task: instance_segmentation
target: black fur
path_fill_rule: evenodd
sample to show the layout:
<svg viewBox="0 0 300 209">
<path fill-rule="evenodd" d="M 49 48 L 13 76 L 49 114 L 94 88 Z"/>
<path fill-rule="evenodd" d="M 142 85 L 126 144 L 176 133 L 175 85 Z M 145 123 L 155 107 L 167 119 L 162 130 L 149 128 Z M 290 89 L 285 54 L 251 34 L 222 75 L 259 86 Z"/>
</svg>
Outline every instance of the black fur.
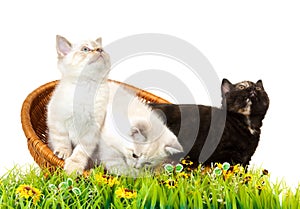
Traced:
<svg viewBox="0 0 300 209">
<path fill-rule="evenodd" d="M 248 165 L 258 145 L 261 131 L 262 121 L 263 120 L 269 105 L 269 98 L 263 87 L 261 79 L 255 83 L 248 81 L 232 84 L 227 79 L 223 79 L 222 86 L 222 107 L 219 108 L 201 105 L 181 104 L 183 105 L 167 104 L 152 104 L 150 105 L 166 119 L 167 126 L 171 129 L 178 138 L 184 149 L 185 154 L 176 156 L 176 161 L 181 157 L 188 157 L 196 166 L 200 163 L 207 165 L 216 162 L 228 162 L 234 164 L 240 164 L 244 166 Z M 247 110 L 247 105 L 251 107 L 251 111 Z"/>
</svg>

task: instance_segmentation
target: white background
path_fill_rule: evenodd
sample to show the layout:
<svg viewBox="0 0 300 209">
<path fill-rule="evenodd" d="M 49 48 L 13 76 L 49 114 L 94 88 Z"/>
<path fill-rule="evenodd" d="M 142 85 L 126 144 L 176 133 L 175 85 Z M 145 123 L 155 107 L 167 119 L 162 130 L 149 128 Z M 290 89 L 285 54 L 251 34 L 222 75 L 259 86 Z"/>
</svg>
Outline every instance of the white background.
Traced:
<svg viewBox="0 0 300 209">
<path fill-rule="evenodd" d="M 55 34 L 60 34 L 66 37 L 71 41 L 102 37 L 104 45 L 130 35 L 144 33 L 160 33 L 172 35 L 184 40 L 198 48 L 207 58 L 213 66 L 220 79 L 227 78 L 234 83 L 244 80 L 256 81 L 262 79 L 271 101 L 270 108 L 264 121 L 260 144 L 253 158 L 252 164 L 262 166 L 270 171 L 273 180 L 285 178 L 289 185 L 295 186 L 299 180 L 299 119 L 300 115 L 299 100 L 299 80 L 297 72 L 300 68 L 300 4 L 296 1 L 264 1 L 260 0 L 246 1 L 237 0 L 217 1 L 176 1 L 172 0 L 132 1 L 115 1 L 111 0 L 104 3 L 100 1 L 15 1 L 1 1 L 0 10 L 1 31 L 0 36 L 1 69 L 0 86 L 1 93 L 0 124 L 1 131 L 0 148 L 0 176 L 15 165 L 33 164 L 33 161 L 26 146 L 26 139 L 21 128 L 20 117 L 21 105 L 28 94 L 37 87 L 47 82 L 61 78 L 56 66 Z M 112 74 L 112 78 L 128 76 L 125 64 L 118 73 Z M 202 98 L 196 98 L 201 104 Z M 195 92 L 202 91 L 195 88 Z"/>
</svg>

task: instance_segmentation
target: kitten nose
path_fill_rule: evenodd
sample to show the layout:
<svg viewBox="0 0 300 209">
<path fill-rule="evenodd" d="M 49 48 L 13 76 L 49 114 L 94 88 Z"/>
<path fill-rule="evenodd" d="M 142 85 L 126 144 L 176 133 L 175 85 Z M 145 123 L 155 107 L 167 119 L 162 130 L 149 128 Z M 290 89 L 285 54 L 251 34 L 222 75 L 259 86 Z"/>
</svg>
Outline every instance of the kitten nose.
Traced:
<svg viewBox="0 0 300 209">
<path fill-rule="evenodd" d="M 251 90 L 250 93 L 250 97 L 255 97 L 256 95 L 256 94 L 255 90 Z"/>
<path fill-rule="evenodd" d="M 139 158 L 139 156 L 134 153 L 132 155 L 133 158 Z"/>
</svg>

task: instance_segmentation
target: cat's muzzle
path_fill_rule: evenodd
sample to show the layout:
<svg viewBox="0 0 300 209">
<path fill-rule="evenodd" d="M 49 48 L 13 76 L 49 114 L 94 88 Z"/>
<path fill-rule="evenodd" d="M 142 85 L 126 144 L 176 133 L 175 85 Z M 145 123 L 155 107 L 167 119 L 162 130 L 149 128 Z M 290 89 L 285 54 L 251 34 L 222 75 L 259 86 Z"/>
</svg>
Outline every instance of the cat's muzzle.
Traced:
<svg viewBox="0 0 300 209">
<path fill-rule="evenodd" d="M 248 97 L 252 98 L 255 98 L 257 96 L 257 92 L 255 90 L 251 90 L 250 92 L 250 96 Z"/>
</svg>

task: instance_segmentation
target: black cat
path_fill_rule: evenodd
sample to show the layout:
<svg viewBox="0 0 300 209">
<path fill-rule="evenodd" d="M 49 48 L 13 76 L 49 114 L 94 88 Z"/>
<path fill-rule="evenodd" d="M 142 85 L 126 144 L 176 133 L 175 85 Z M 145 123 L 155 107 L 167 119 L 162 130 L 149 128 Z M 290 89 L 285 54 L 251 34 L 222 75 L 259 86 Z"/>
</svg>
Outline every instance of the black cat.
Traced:
<svg viewBox="0 0 300 209">
<path fill-rule="evenodd" d="M 189 157 L 189 160 L 193 161 L 195 167 L 200 163 L 206 165 L 216 162 L 228 162 L 232 164 L 240 164 L 244 166 L 248 165 L 258 145 L 261 131 L 260 129 L 269 105 L 269 98 L 263 87 L 261 79 L 255 83 L 249 81 L 245 81 L 235 84 L 231 84 L 227 79 L 223 79 L 221 88 L 222 92 L 222 107 L 219 108 L 201 105 L 195 105 L 155 104 L 150 105 L 163 116 L 166 120 L 167 125 L 175 134 L 184 148 L 185 152 L 183 155 L 173 156 L 177 160 L 181 157 Z"/>
</svg>

